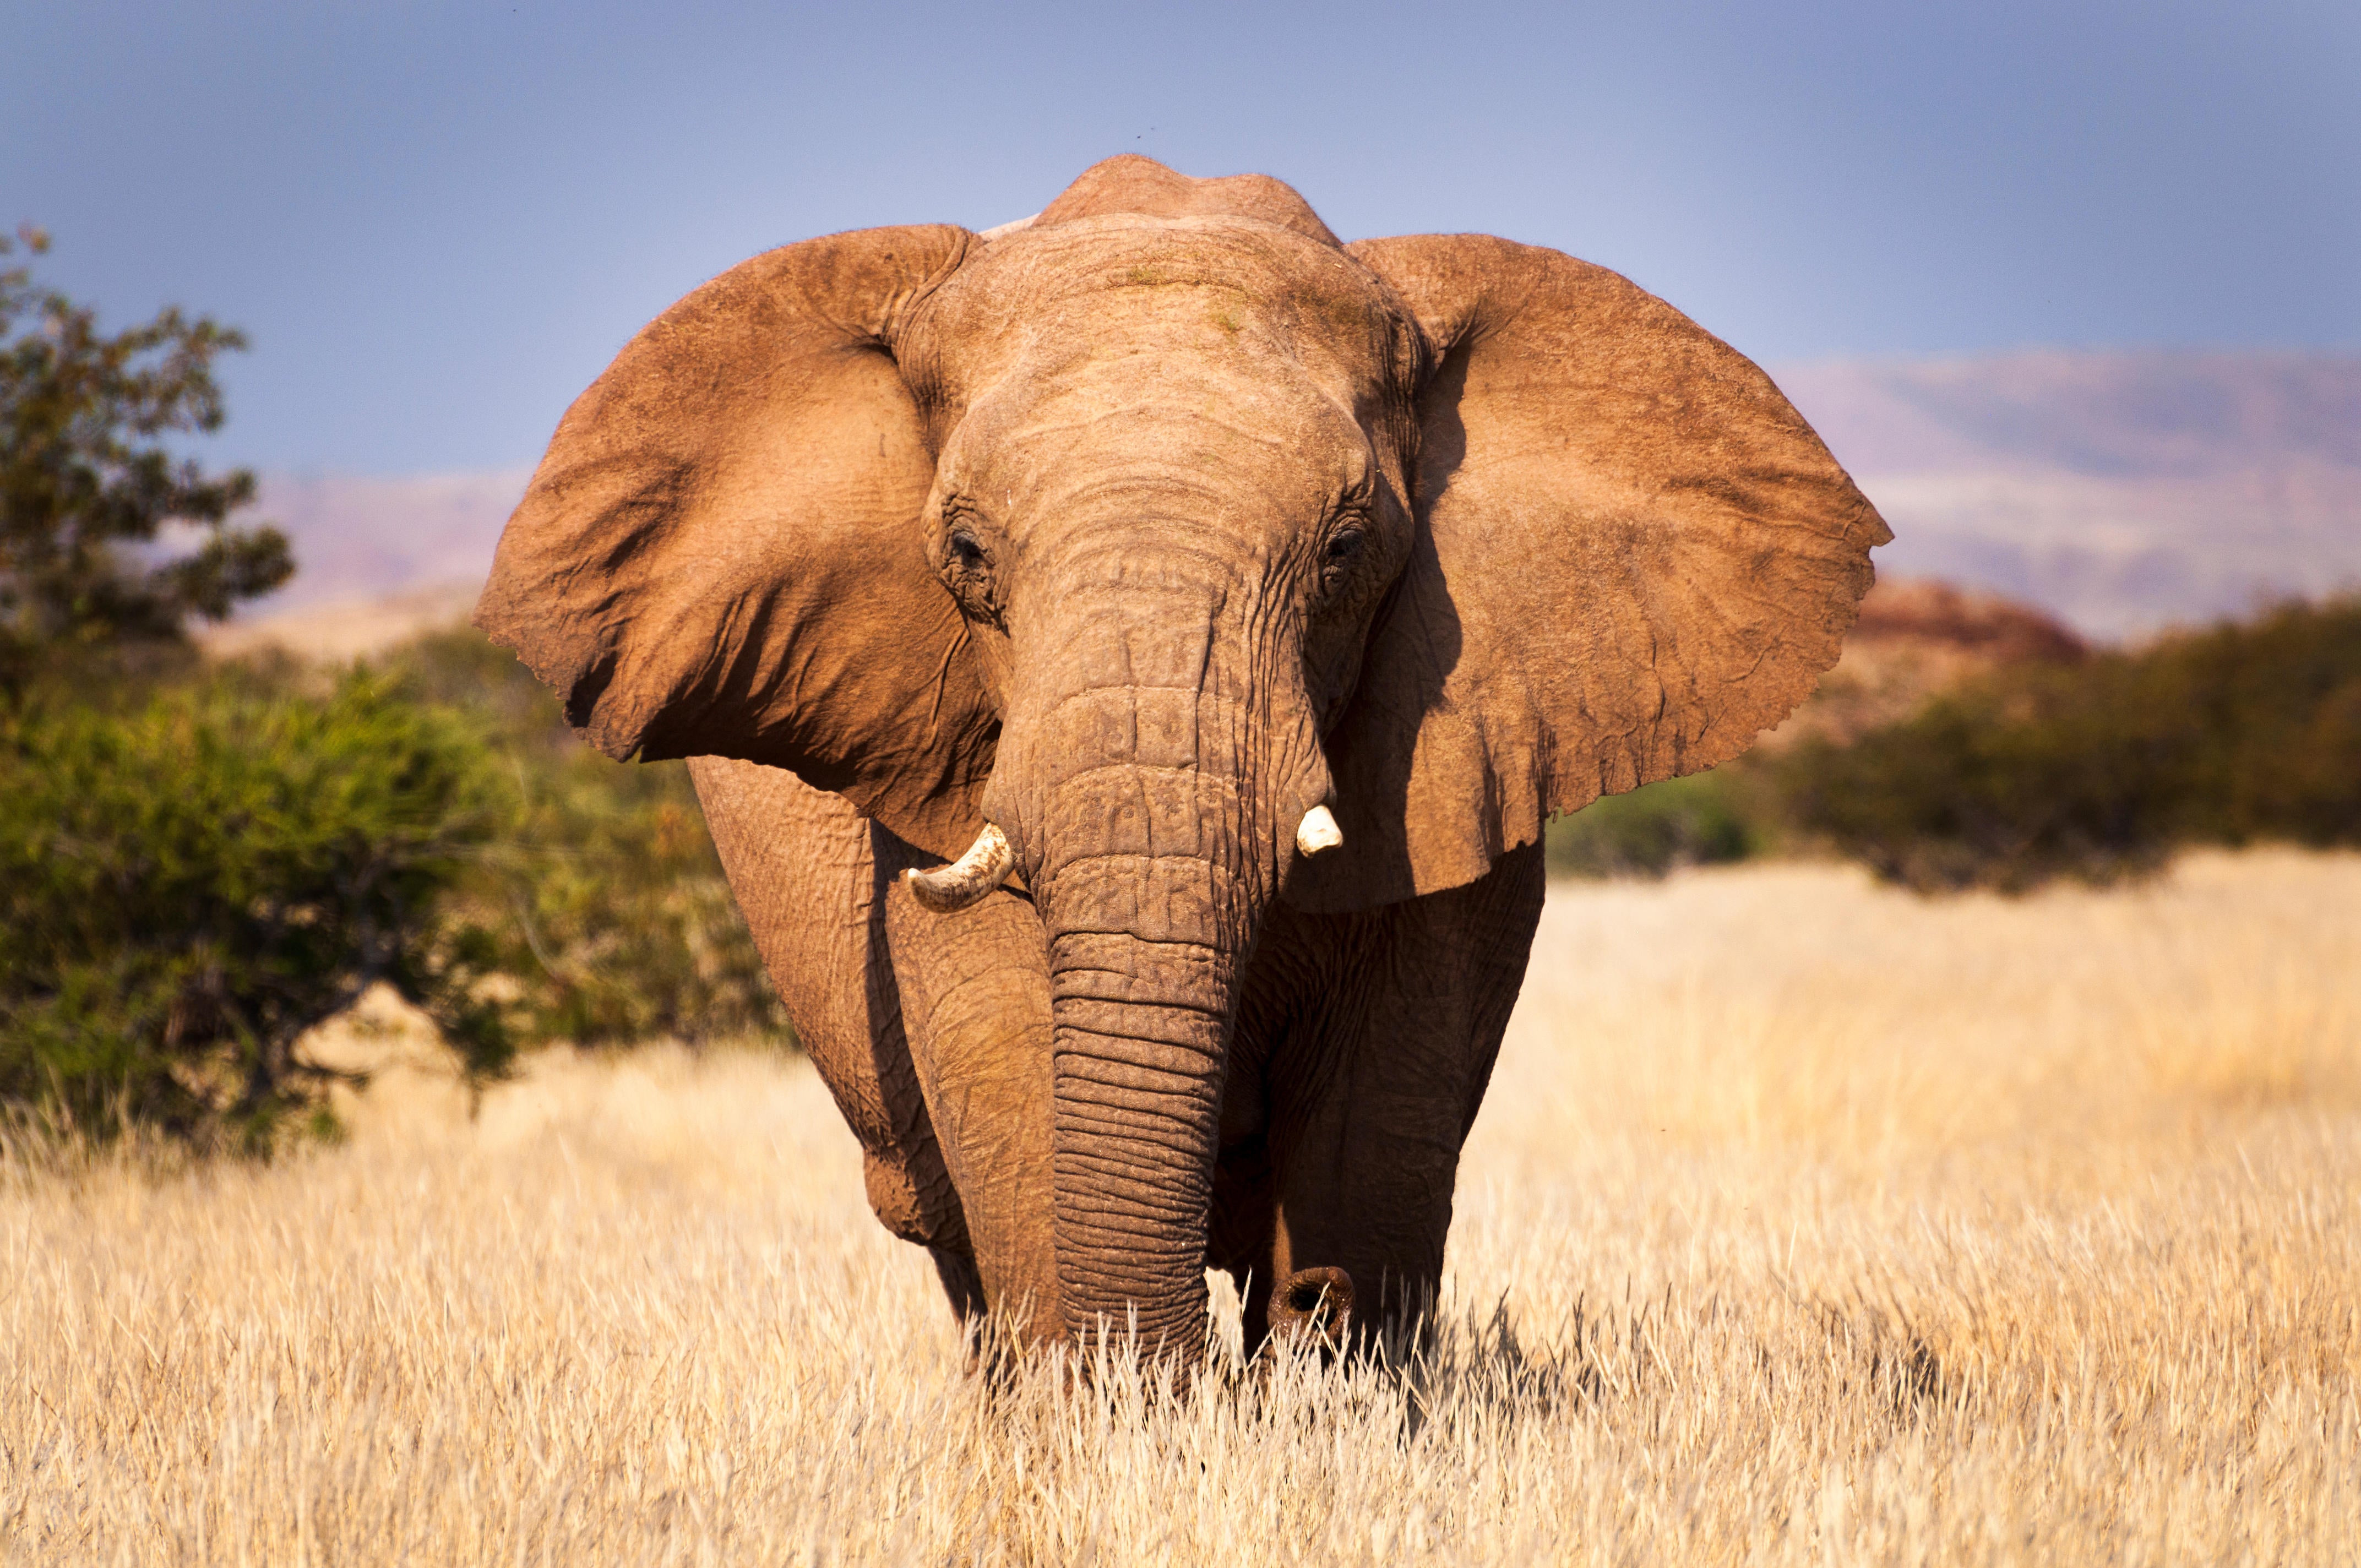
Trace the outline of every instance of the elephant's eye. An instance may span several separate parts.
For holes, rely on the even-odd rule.
[[[1357,526],[1346,526],[1333,532],[1323,545],[1322,565],[1322,585],[1323,591],[1333,592],[1345,581],[1364,550],[1367,537],[1365,531]]]
[[[944,537],[942,555],[942,573],[945,582],[968,615],[991,621],[996,618],[991,588],[991,558],[982,540],[966,521],[954,522]]]

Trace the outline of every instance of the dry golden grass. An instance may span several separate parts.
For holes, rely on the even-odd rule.
[[[2361,860],[2265,853],[2197,858],[2147,891],[1922,904],[1828,868],[1752,870],[1554,894],[1522,1006],[1464,1171],[1449,1311],[1432,1364],[1412,1376],[1306,1366],[1158,1404],[1119,1368],[1093,1393],[1030,1374],[995,1401],[968,1376],[927,1265],[866,1217],[851,1144],[807,1069],[755,1053],[544,1061],[468,1120],[431,1083],[381,1086],[346,1146],[258,1168],[163,1175],[132,1162],[0,1169],[0,1557],[21,1562],[1005,1562],[2354,1563],[2361,1542]]]

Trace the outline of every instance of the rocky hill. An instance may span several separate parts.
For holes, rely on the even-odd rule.
[[[2089,656],[2089,643],[2064,624],[2041,611],[1988,592],[1965,590],[1946,582],[1883,576],[1869,593],[1837,666],[1825,676],[1811,698],[1763,742],[1775,747],[1811,734],[1844,740],[1911,714],[1932,695],[1960,681],[2004,665],[2030,663],[2073,663]]]

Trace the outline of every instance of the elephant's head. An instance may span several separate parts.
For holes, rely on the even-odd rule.
[[[1064,1321],[1077,1332],[1103,1316],[1187,1340],[1202,1322],[1203,1242],[1227,1036],[1241,970],[1274,899],[1345,911],[1464,884],[1539,834],[1549,814],[1730,758],[1791,709],[1835,657],[1887,530],[1804,422],[1755,367],[1625,279],[1557,253],[1474,235],[1339,243],[1291,189],[1258,176],[1201,182],[1128,157],[1098,165],[1031,223],[991,236],[935,225],[850,233],[775,249],[703,286],[644,330],[567,414],[504,538],[477,620],[562,694],[569,718],[610,756],[728,755],[792,769],[934,855],[968,858],[922,890],[952,906],[1014,866],[1046,925],[1055,1025],[1055,1229]]]

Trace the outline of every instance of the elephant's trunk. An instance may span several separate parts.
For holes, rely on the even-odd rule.
[[[1233,776],[1122,759],[1089,767],[1060,788],[1053,816],[1067,824],[1049,850],[1057,864],[1041,894],[1049,946],[1054,1042],[1054,1198],[1060,1293],[1069,1333],[1085,1341],[1101,1331],[1137,1332],[1142,1346],[1193,1357],[1202,1342],[1205,1310],[1203,1255],[1226,1048],[1241,971],[1258,921],[1261,885]]]
[[[1143,1347],[1193,1356],[1202,1341],[1206,1310],[1203,1252],[1229,1021],[1239,957],[1195,938],[1099,930],[1067,916],[1050,942],[1055,1049],[1054,1169],[1059,1283],[1069,1333],[1086,1342],[1104,1330],[1120,1334],[1136,1328]],[[1129,878],[1123,867],[1069,873],[1105,879],[1092,901],[1125,895],[1111,883]]]
[[[1330,1352],[1341,1351],[1349,1341],[1355,1293],[1351,1276],[1341,1267],[1323,1266],[1297,1270],[1280,1282],[1273,1292],[1268,1308],[1269,1325],[1275,1341],[1308,1336],[1312,1343]]]
[[[1202,1349],[1205,1326],[1204,1249],[1227,1047],[1242,972],[1300,824],[1329,786],[1291,649],[1254,658],[1242,630],[1224,631],[1222,596],[1199,591],[1102,604],[1070,622],[1072,681],[1036,685],[1006,732],[986,813],[1007,826],[1048,934],[1054,1047],[1053,1223],[1064,1324],[1075,1339],[1137,1331],[1143,1348],[1190,1359]]]

